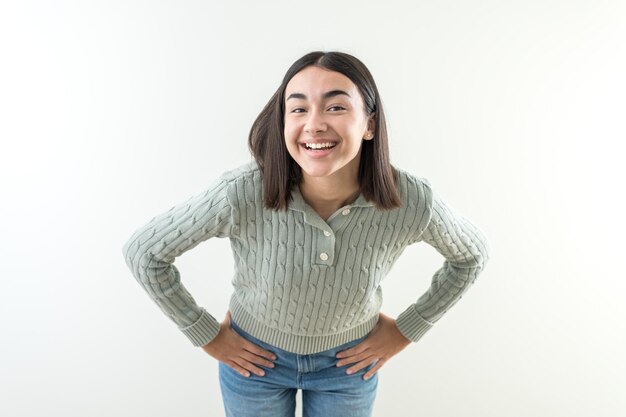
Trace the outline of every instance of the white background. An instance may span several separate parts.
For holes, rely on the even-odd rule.
[[[440,195],[487,233],[493,248],[491,261],[469,292],[417,343],[408,347],[381,369],[375,416],[626,416],[626,309],[624,167],[626,98],[626,4],[622,1],[389,1],[370,3],[361,0],[301,2],[99,1],[4,1],[0,7],[1,269],[0,415],[7,416],[223,416],[216,361],[191,343],[143,292],[125,265],[121,249],[134,230],[159,213],[203,190],[219,174],[249,160],[247,137],[250,126],[292,62],[311,50],[342,50],[365,61],[377,81],[389,121],[392,163],[429,180]],[[176,260],[184,282],[198,302],[221,321],[227,308],[233,264],[228,240],[211,239]],[[409,248],[385,281],[384,312],[395,317],[424,292],[444,259],[424,242]]]

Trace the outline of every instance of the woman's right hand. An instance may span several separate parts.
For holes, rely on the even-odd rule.
[[[203,350],[216,359],[231,367],[245,377],[249,377],[251,372],[259,376],[264,376],[265,372],[256,365],[261,365],[270,368],[274,367],[273,361],[277,357],[272,353],[247,340],[237,333],[231,326],[230,315],[230,311],[228,311],[225,320],[221,323],[219,334],[210,342],[202,347]]]

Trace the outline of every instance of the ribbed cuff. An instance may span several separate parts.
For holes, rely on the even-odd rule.
[[[410,307],[400,314],[396,320],[396,325],[403,335],[414,342],[417,342],[434,324],[422,318],[412,304]]]
[[[210,342],[219,332],[220,328],[220,323],[211,316],[206,310],[202,309],[202,313],[200,317],[196,322],[189,326],[179,329],[190,339],[194,346],[203,346]]]

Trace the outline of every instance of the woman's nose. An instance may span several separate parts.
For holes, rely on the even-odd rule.
[[[306,133],[312,134],[325,131],[327,127],[325,120],[323,116],[316,112],[311,111],[308,115],[304,129]]]

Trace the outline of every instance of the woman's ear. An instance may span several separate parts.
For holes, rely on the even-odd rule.
[[[373,139],[375,130],[375,113],[372,113],[369,117],[367,124],[367,130],[365,133],[364,138],[365,140],[369,140]]]

